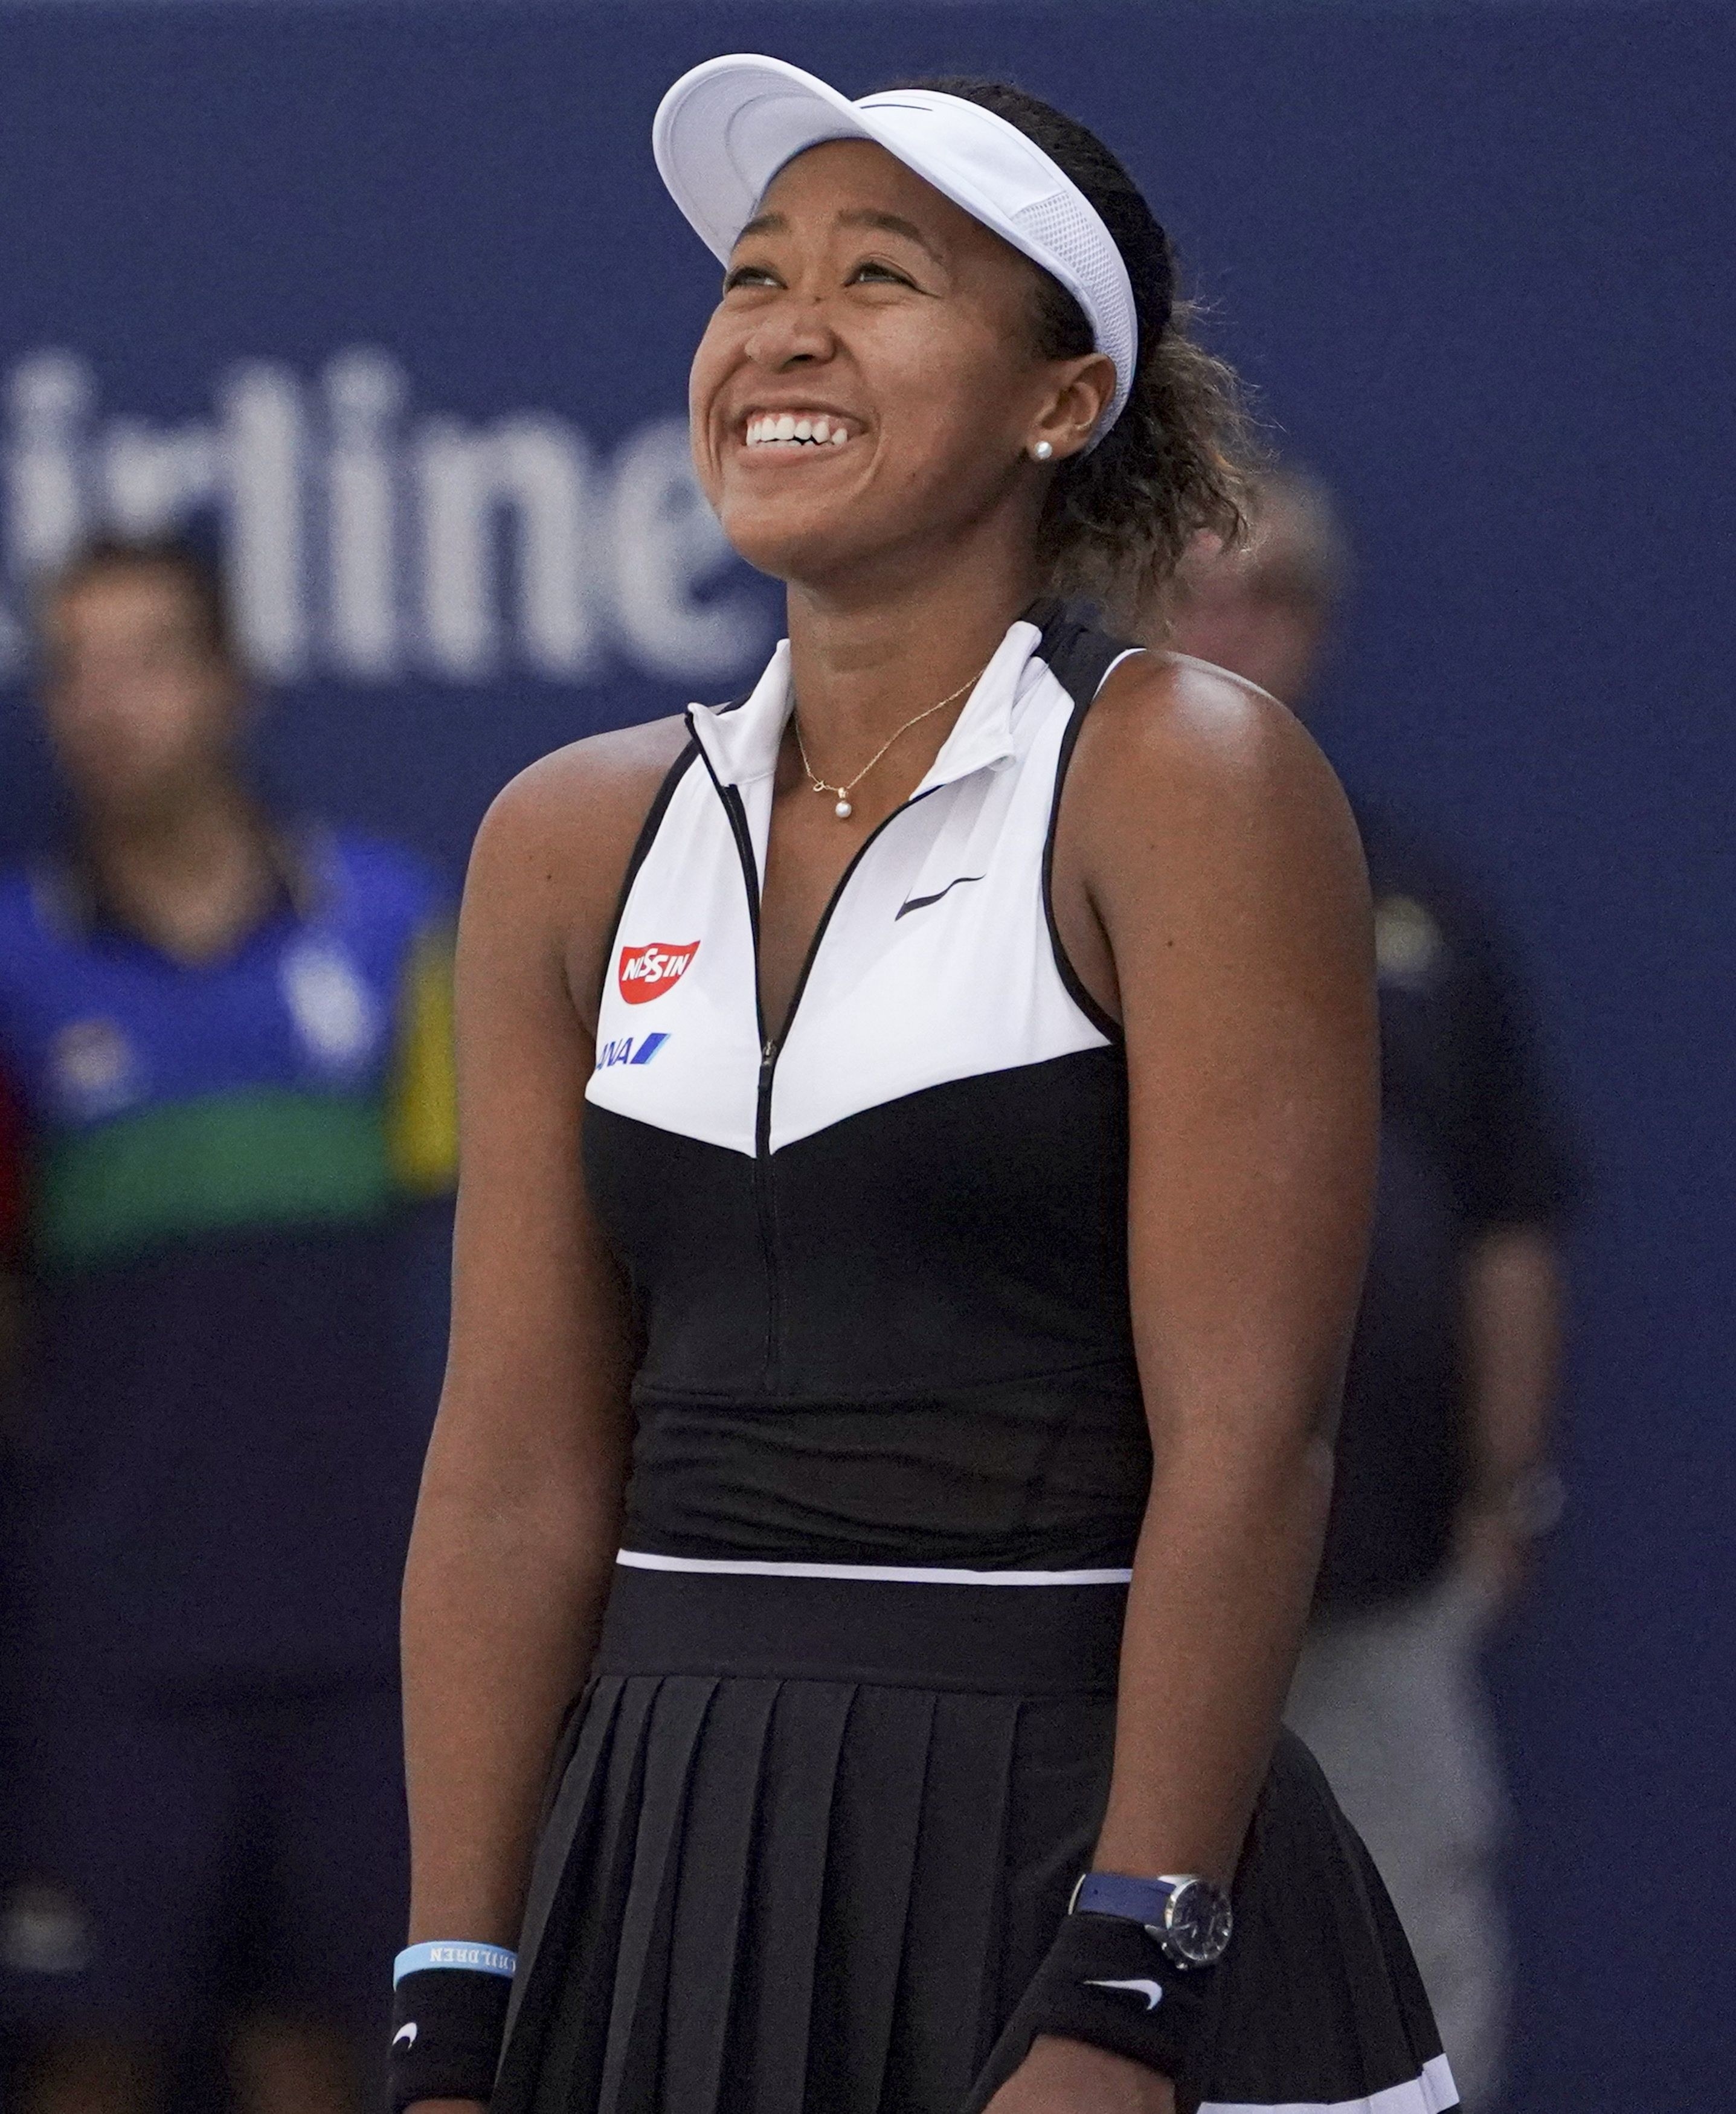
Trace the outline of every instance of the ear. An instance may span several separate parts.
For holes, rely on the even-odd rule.
[[[1116,370],[1106,355],[1095,352],[1072,359],[1050,363],[1054,378],[1052,390],[1029,434],[1028,447],[1047,441],[1056,462],[1079,454],[1088,444],[1098,422],[1114,399]]]

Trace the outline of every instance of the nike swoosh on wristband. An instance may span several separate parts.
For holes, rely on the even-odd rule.
[[[1147,2011],[1154,2009],[1164,1994],[1161,1986],[1148,1979],[1124,1979],[1120,1980],[1095,1980],[1088,1982],[1088,1986],[1116,1991],[1126,1991],[1144,1996]]]
[[[937,904],[954,888],[959,885],[983,880],[984,876],[964,876],[956,877],[941,890],[931,895],[908,899],[895,914],[895,922],[910,912]]]
[[[415,2022],[411,2022],[400,2029],[393,2037],[392,2045],[396,2047],[401,2041],[407,2046],[413,2045],[417,2035],[418,2028]]]

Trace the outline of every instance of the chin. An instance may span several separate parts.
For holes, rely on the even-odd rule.
[[[841,521],[839,508],[781,504],[726,507],[721,518],[726,537],[738,555],[759,572],[789,582],[823,576],[868,555],[859,524]]]

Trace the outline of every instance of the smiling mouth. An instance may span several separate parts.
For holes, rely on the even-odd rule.
[[[744,428],[744,446],[752,452],[791,456],[822,451],[836,451],[848,445],[853,437],[850,425],[835,414],[807,411],[750,415]]]

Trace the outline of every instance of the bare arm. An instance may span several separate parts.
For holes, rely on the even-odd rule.
[[[1330,1495],[1332,1424],[1363,1265],[1377,1142],[1377,1038],[1366,885],[1354,826],[1332,776],[1295,721],[1255,691],[1192,663],[1133,663],[1111,682],[1083,734],[1061,825],[1099,933],[1095,972],[1125,1023],[1131,1097],[1130,1280],[1136,1341],[1153,1444],[1154,1477],[1129,1602],[1111,1793],[1096,1861],[1108,1870],[1231,1874],[1265,1771],[1309,1604]]]
[[[446,1384],[426,1466],[406,1572],[403,1621],[407,1765],[414,1864],[410,1937],[516,1942],[537,1814],[560,1717],[585,1679],[612,1564],[627,1458],[629,1349],[625,1302],[584,1197],[579,1148],[583,1091],[593,1064],[593,1012],[616,895],[634,835],[677,739],[665,726],[586,744],[536,766],[497,801],[478,838],[460,929],[456,1019],[462,1146],[455,1264],[453,1331]]]
[[[1542,1521],[1528,1501],[1528,1481],[1546,1466],[1560,1352],[1562,1281],[1558,1242],[1551,1231],[1539,1225],[1515,1225],[1491,1229],[1468,1253],[1463,1268],[1470,1454],[1469,1488],[1459,1522],[1460,1555],[1486,1582],[1499,1603],[1507,1600],[1523,1581],[1531,1540]]]
[[[1324,762],[1283,708],[1215,670],[1154,657],[1116,672],[1085,725],[1062,803],[1055,870],[1055,912],[1069,955],[1097,999],[1125,1023],[1130,1091],[1129,1272],[1136,1347],[1153,1446],[1153,1480],[1129,1594],[1110,1796],[1094,1865],[1126,1874],[1232,1875],[1276,1733],[1310,1601],[1330,1499],[1331,1436],[1372,1211],[1379,1109],[1370,906],[1354,824]],[[1174,2114],[1172,2082],[1112,2052],[1042,2036],[992,2103],[991,2114]]]

